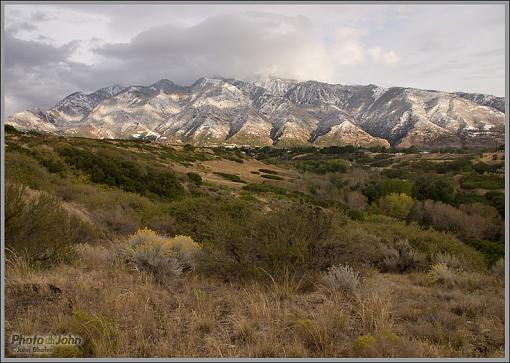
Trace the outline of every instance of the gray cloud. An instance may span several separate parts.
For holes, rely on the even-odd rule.
[[[146,85],[165,77],[181,84],[189,84],[203,76],[219,76],[245,78],[263,75],[301,79],[315,79],[332,83],[361,84],[375,83],[386,87],[403,86],[451,91],[481,92],[504,95],[504,12],[497,5],[419,5],[302,5],[236,4],[172,5],[168,4],[138,5],[49,4],[35,7],[31,5],[6,5],[5,60],[6,114],[32,107],[48,107],[68,94],[78,90],[89,92],[109,84]]]
[[[5,43],[4,45],[6,50],[5,55],[5,63],[6,67],[16,66],[32,66],[58,62],[64,60],[72,54],[76,47],[76,41],[63,46],[55,46],[36,41],[29,41],[18,39],[7,33],[4,38]]]
[[[329,75],[331,58],[309,20],[304,17],[289,17],[251,12],[240,15],[223,15],[210,18],[194,26],[184,27],[169,25],[155,27],[139,34],[128,43],[118,44],[109,44],[96,48],[96,52],[105,57],[106,61],[113,61],[126,72],[144,68],[145,76],[139,80],[166,77],[179,82],[191,82],[202,76],[222,75],[231,77],[242,78],[259,75],[275,74],[283,77],[300,78],[305,76],[325,79]],[[351,57],[346,53],[345,58]]]

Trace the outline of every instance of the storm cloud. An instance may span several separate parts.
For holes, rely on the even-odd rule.
[[[65,96],[78,90],[89,92],[108,85],[147,85],[165,77],[183,85],[192,84],[197,78],[218,76],[242,79],[269,76],[302,80],[312,79],[331,83],[364,84],[372,83],[384,86],[404,86],[451,91],[481,92],[504,96],[504,8],[499,5],[417,6],[363,5],[230,5],[114,5],[74,4],[50,5],[24,5],[6,4],[4,44],[5,115],[28,108],[49,107]]]

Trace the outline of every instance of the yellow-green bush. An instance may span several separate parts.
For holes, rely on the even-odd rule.
[[[164,237],[157,234],[151,230],[146,228],[139,230],[123,243],[119,246],[118,253],[126,262],[138,270],[143,270],[151,273],[159,282],[166,278],[177,276],[184,271],[190,270],[195,268],[195,258],[201,250],[200,246],[189,237],[185,236],[177,236],[173,238]]]
[[[381,214],[401,219],[405,219],[411,210],[414,203],[413,198],[408,195],[404,193],[392,193],[379,198],[377,201],[371,208],[373,213]]]

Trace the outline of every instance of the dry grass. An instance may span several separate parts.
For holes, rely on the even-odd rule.
[[[445,286],[439,283],[430,284],[421,271],[411,275],[374,273],[370,278],[365,278],[350,295],[318,285],[309,291],[302,291],[301,282],[290,274],[286,280],[267,285],[257,283],[229,284],[195,272],[180,275],[163,285],[156,282],[153,275],[143,270],[136,271],[117,261],[111,247],[80,245],[77,249],[80,258],[72,265],[61,265],[41,271],[25,268],[23,259],[13,260],[8,270],[6,285],[6,333],[70,332],[85,337],[86,344],[78,351],[59,351],[58,356],[109,357],[449,357],[495,357],[504,355],[504,295],[500,280],[492,276],[482,276],[483,285],[471,291],[469,284],[456,284]]]

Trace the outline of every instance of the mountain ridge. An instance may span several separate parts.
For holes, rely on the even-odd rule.
[[[497,146],[504,143],[505,119],[504,98],[474,93],[457,92],[453,93],[404,87],[381,87],[373,84],[365,85],[330,84],[317,81],[302,81],[274,78],[250,81],[218,77],[202,77],[189,86],[183,86],[164,78],[148,86],[109,86],[88,94],[81,92],[72,93],[47,110],[22,111],[8,117],[6,123],[22,130],[32,129],[65,135],[98,138],[132,138],[207,145],[232,144],[256,146],[272,145],[279,147],[306,145],[328,146],[332,145],[385,146],[417,146],[425,149],[436,147],[478,147]]]

